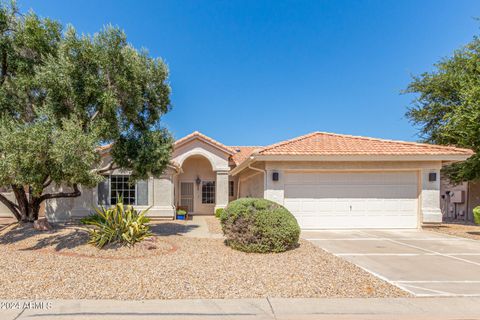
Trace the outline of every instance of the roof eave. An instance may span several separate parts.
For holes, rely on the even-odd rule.
[[[307,155],[303,154],[287,155],[276,154],[266,155],[259,154],[255,156],[255,159],[259,161],[443,161],[458,162],[467,160],[472,155],[462,154],[411,154],[399,155],[385,154],[369,155],[361,154],[317,155]]]
[[[248,158],[239,164],[241,165],[236,166],[236,167],[229,171],[229,175],[234,176],[236,175],[245,169],[252,163],[256,161],[256,159],[253,155]]]

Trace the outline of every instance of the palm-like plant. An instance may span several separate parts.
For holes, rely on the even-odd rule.
[[[89,243],[101,248],[110,243],[117,243],[131,246],[152,235],[150,228],[147,224],[151,219],[145,216],[149,209],[139,212],[130,205],[125,206],[120,198],[119,201],[114,207],[108,208],[95,208],[95,213],[80,220],[84,224],[90,226],[89,231],[90,238]]]

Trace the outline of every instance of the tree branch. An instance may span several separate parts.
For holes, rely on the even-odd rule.
[[[0,192],[0,202],[1,202],[14,214],[15,218],[19,221],[21,220],[21,215],[18,209],[18,207],[15,203],[11,201],[2,194]]]
[[[4,82],[6,78],[7,74],[8,63],[7,62],[7,53],[5,47],[2,51],[1,71],[0,78],[0,84],[1,86]]]
[[[90,122],[93,122],[98,115],[99,113],[98,109],[92,116],[90,119]]]
[[[47,188],[52,182],[51,178],[49,177],[48,177],[44,180],[43,187],[43,188]]]
[[[73,184],[73,192],[62,192],[51,194],[52,193],[45,194],[39,197],[39,201],[41,202],[47,200],[47,199],[62,198],[67,198],[78,197],[81,195],[81,191],[78,188],[77,184]]]

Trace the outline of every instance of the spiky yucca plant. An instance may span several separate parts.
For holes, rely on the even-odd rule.
[[[114,243],[131,246],[139,242],[152,235],[150,228],[147,223],[151,220],[145,216],[149,209],[139,212],[130,205],[125,206],[119,198],[119,202],[114,207],[108,208],[95,208],[95,213],[80,220],[82,223],[89,226],[89,234],[90,238],[89,243],[101,248],[107,244]]]

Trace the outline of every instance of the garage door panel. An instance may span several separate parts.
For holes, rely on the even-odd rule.
[[[383,185],[389,185],[392,181],[396,181],[399,184],[416,184],[417,173],[413,171],[409,172],[383,172],[380,176],[377,172],[347,173],[331,172],[317,173],[313,172],[295,173],[288,173],[285,178],[285,184],[319,184],[342,185],[354,184],[365,185],[370,185],[374,184]]]
[[[288,198],[315,199],[336,199],[340,193],[345,198],[358,198],[362,199],[366,198],[385,199],[411,199],[412,197],[416,197],[416,185],[352,185],[341,186],[337,185],[328,186],[320,185],[292,185],[286,184],[285,189],[285,197]]]
[[[360,173],[315,173],[287,173],[285,180],[295,184],[285,184],[285,199],[284,204],[296,217],[301,227],[305,229],[338,228],[415,228],[417,224],[417,177],[416,172]],[[300,184],[304,178],[308,183]]]
[[[315,186],[309,187],[311,186],[299,185],[289,185],[289,188],[285,190],[285,196],[292,199],[296,198],[305,199],[314,199],[318,198],[318,188]]]

